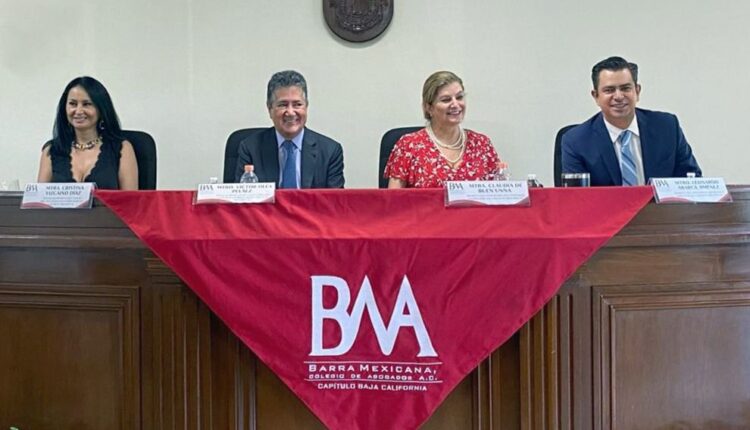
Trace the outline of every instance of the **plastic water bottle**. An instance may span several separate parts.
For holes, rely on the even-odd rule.
[[[496,181],[505,181],[510,180],[510,173],[508,168],[508,164],[504,162],[498,162],[495,171],[492,175],[492,179]]]
[[[543,184],[538,180],[537,179],[535,174],[528,174],[527,179],[528,188],[543,188]]]
[[[259,182],[257,175],[254,172],[254,166],[249,164],[244,166],[244,172],[240,179],[240,183],[255,183]]]

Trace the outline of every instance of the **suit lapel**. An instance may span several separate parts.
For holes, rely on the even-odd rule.
[[[312,186],[315,174],[315,167],[318,156],[319,156],[318,151],[317,142],[311,131],[309,129],[305,129],[303,140],[302,151],[301,174],[301,188],[312,188]]]
[[[264,133],[261,148],[261,159],[262,165],[257,170],[264,173],[268,176],[264,178],[258,178],[263,182],[275,182],[279,187],[279,165],[278,144],[276,138],[275,129],[272,127]]]
[[[603,116],[600,112],[592,125],[594,131],[595,143],[601,156],[601,158],[612,180],[615,185],[620,185],[622,182],[621,172],[617,157],[615,153],[614,146],[604,123]]]
[[[636,118],[637,118],[640,136],[640,143],[644,174],[646,181],[656,174],[656,166],[654,164],[659,158],[657,153],[658,145],[654,145],[653,143],[657,137],[653,133],[653,127],[649,127],[647,116],[641,111],[637,110]]]

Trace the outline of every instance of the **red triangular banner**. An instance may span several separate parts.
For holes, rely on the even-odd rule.
[[[193,192],[137,192],[97,191],[96,196],[106,204],[193,290],[262,361],[331,429],[415,429],[421,425],[461,380],[514,333],[550,299],[569,276],[622,227],[653,197],[649,187],[531,190],[531,207],[444,208],[442,190],[361,190],[277,191],[276,204],[246,205],[192,205]]]

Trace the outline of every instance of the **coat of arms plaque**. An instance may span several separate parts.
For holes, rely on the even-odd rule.
[[[345,40],[352,42],[362,42],[371,40],[383,33],[390,23],[393,15],[393,0],[323,0],[324,15],[327,24],[335,34]]]

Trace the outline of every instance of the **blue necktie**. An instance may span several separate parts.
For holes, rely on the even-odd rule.
[[[295,189],[297,188],[296,167],[296,154],[294,145],[292,141],[287,140],[283,142],[282,147],[286,156],[282,177],[281,188],[290,188]]]
[[[622,185],[625,186],[631,186],[638,185],[637,173],[631,145],[630,144],[632,140],[632,132],[629,130],[624,130],[619,137],[621,145],[621,161]]]

